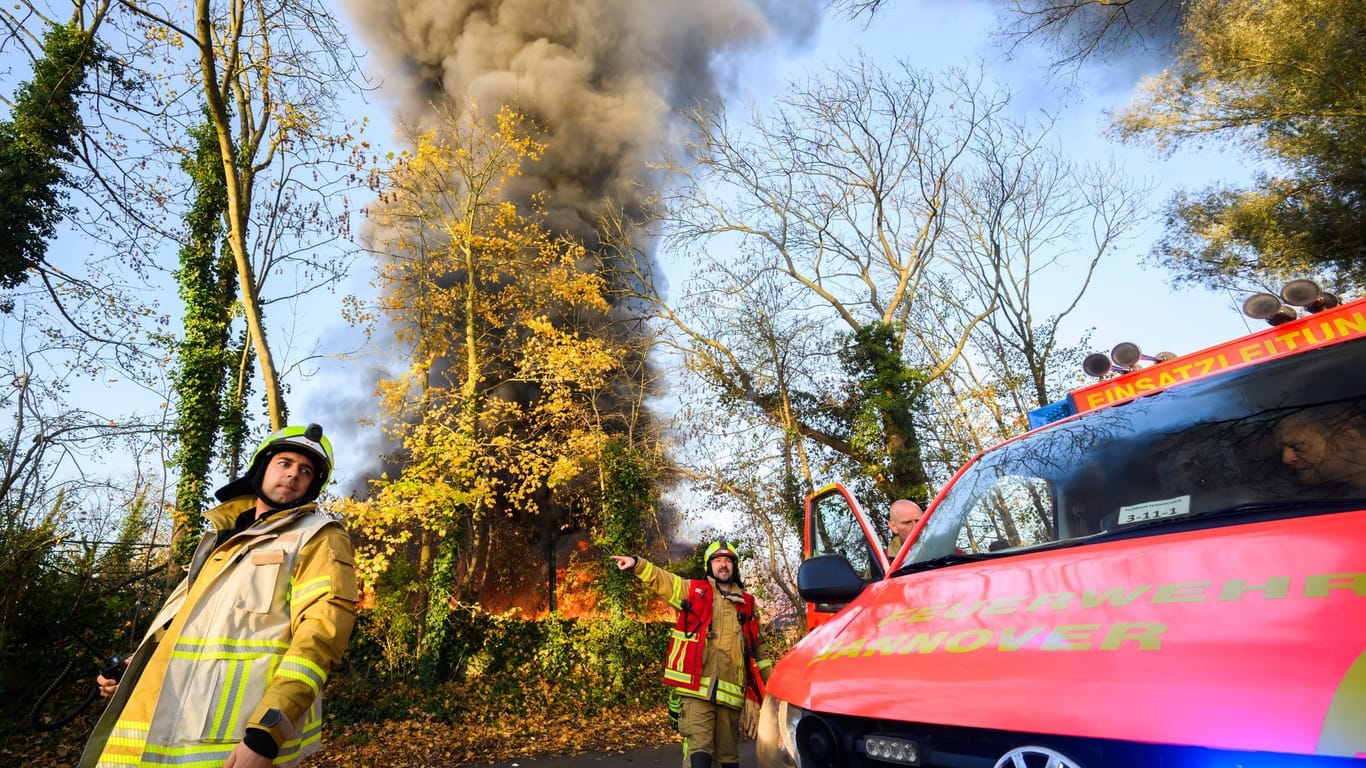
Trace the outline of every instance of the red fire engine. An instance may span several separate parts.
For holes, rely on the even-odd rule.
[[[1273,296],[1277,325],[1211,349],[1121,370],[1030,416],[1042,426],[976,456],[945,485],[901,553],[889,562],[868,519],[842,486],[829,486],[808,499],[806,551],[798,582],[815,628],[773,669],[761,718],[758,753],[762,768],[948,766],[1084,768],[1134,766],[1207,768],[1366,765],[1366,299],[1288,318]]]

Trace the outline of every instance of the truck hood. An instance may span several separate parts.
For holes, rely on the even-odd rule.
[[[1366,756],[1366,535],[1366,512],[1357,511],[1146,537],[1015,556],[897,577],[873,584],[834,619],[813,631],[780,661],[768,683],[770,694],[808,710],[895,721],[1244,750]]]

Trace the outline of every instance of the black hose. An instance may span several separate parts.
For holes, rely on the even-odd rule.
[[[29,722],[35,731],[44,732],[55,730],[68,724],[88,708],[100,691],[99,686],[93,684],[79,702],[65,714],[60,717],[45,721],[42,715],[45,705],[55,696],[63,682],[68,678],[77,664],[87,658],[82,654],[78,653],[71,657],[61,672],[36,701],[29,714]],[[116,653],[107,659],[98,674],[117,681],[121,676],[126,665],[123,657]],[[98,657],[99,651],[81,635],[67,629],[58,622],[56,626],[66,631],[90,652]]]
[[[61,673],[43,693],[35,703],[29,714],[29,723],[36,732],[47,732],[62,728],[84,712],[99,694],[99,687],[93,684],[83,698],[70,710],[59,717],[49,720],[43,720],[43,710],[50,699],[56,694],[57,690],[68,677],[79,662],[83,660],[83,655],[77,655],[70,659]]]
[[[47,732],[62,728],[84,712],[99,694],[99,685],[93,685],[76,705],[60,717],[49,720],[43,720],[43,709],[56,694],[61,686],[84,656],[79,654],[70,659],[62,671],[36,701],[29,713],[30,726],[37,732]],[[104,677],[116,680],[120,677],[125,666],[123,658],[117,653],[108,658],[100,673]],[[101,593],[103,597],[163,570],[164,566],[158,566],[140,573]],[[56,626],[77,640],[98,658],[102,654],[84,636],[69,629],[57,621]]]

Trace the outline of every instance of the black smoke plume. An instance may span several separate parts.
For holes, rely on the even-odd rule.
[[[804,41],[818,23],[821,0],[392,0],[349,0],[348,8],[356,29],[378,57],[371,70],[387,73],[380,79],[380,100],[394,104],[398,124],[425,131],[443,108],[472,102],[489,115],[507,104],[534,118],[548,147],[544,157],[517,179],[514,203],[542,193],[551,227],[593,246],[598,212],[608,205],[629,214],[640,209],[650,190],[669,181],[651,170],[651,162],[679,143],[683,111],[698,103],[723,101],[756,53]],[[539,547],[566,530],[564,510],[542,515]],[[383,234],[370,229],[371,247],[383,251]]]

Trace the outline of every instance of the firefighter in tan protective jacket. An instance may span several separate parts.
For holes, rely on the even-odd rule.
[[[633,569],[636,575],[679,612],[666,654],[664,680],[681,699],[678,729],[683,738],[684,764],[687,768],[712,768],[714,760],[722,768],[739,766],[737,739],[740,731],[753,738],[764,678],[772,665],[760,645],[754,596],[745,591],[739,576],[737,553],[723,542],[712,542],[705,552],[707,579],[684,579],[642,559],[627,555],[611,555],[619,570]]]
[[[295,765],[320,747],[321,689],[346,647],[354,625],[358,597],[351,540],[338,520],[318,512],[314,503],[332,471],[332,450],[319,425],[287,427],[267,437],[256,450],[247,473],[215,493],[222,504],[205,514],[216,529],[205,535],[192,559],[187,578],[176,587],[119,679],[96,678],[104,695],[112,698],[85,749],[79,766],[197,765],[248,768]]]

